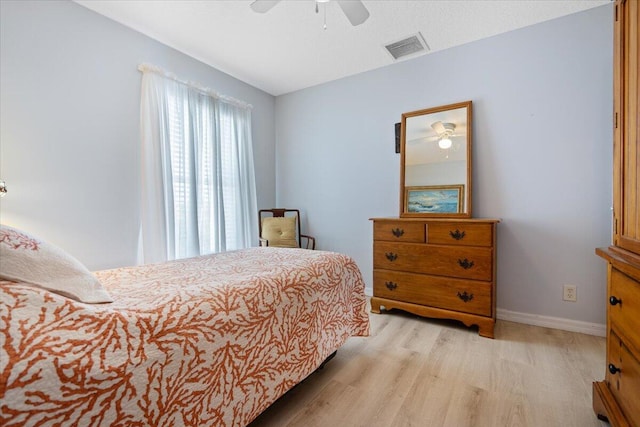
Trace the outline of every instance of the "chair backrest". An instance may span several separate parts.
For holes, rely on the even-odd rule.
[[[264,209],[259,210],[259,234],[261,239],[267,239],[263,234],[263,227],[264,219],[272,217],[275,218],[293,218],[294,224],[293,223],[294,228],[296,245],[298,247],[302,247],[301,240],[300,213],[298,209],[276,208]],[[269,243],[269,246],[276,246],[293,247],[295,246],[288,241],[294,236],[283,235],[285,241],[281,244],[275,243]],[[276,227],[288,227],[289,225],[284,225],[280,222]],[[268,229],[265,226],[265,231]]]

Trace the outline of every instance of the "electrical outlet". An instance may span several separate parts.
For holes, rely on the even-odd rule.
[[[576,302],[577,300],[577,287],[574,285],[564,285],[563,288],[563,300],[566,301]]]

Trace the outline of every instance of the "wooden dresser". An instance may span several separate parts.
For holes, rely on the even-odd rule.
[[[612,426],[640,426],[640,172],[640,123],[638,117],[640,110],[640,59],[640,45],[638,29],[640,22],[640,3],[636,0],[617,0],[615,4],[614,23],[614,139],[613,196],[614,216],[613,244],[609,247],[597,249],[596,253],[608,262],[607,305],[607,352],[605,380],[593,383],[593,408],[600,419],[608,419]]]
[[[608,419],[613,426],[640,426],[640,258],[611,247],[595,251],[609,262],[607,294],[608,298],[607,323],[607,353],[605,381],[593,382],[593,405],[598,417]]]
[[[386,310],[399,309],[422,316],[458,320],[469,326],[478,325],[480,336],[493,338],[495,321],[496,263],[496,226],[499,220],[493,219],[455,219],[373,218],[373,268],[373,296],[371,300],[371,311],[380,314],[381,305]]]

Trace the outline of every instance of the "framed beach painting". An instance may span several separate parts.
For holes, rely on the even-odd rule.
[[[459,213],[463,212],[464,189],[464,185],[458,185],[426,186],[411,186],[405,187],[405,201],[404,212],[409,213]]]

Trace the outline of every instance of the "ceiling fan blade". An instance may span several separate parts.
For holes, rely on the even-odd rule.
[[[438,121],[431,124],[431,126],[438,135],[440,135],[444,133],[446,129],[441,121]]]
[[[353,26],[359,25],[363,23],[368,19],[370,15],[368,10],[360,0],[338,0],[337,2]]]
[[[255,0],[250,6],[253,11],[259,13],[266,13],[278,3],[281,1],[279,0]]]

